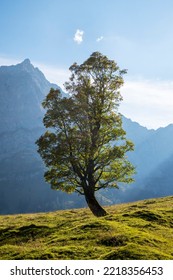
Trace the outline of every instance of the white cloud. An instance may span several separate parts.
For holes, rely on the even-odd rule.
[[[81,44],[83,41],[83,39],[84,31],[77,29],[73,39],[74,39],[74,40],[77,44]]]
[[[96,41],[99,42],[103,40],[104,38],[105,37],[101,36],[97,38]]]
[[[120,106],[120,112],[126,116],[146,127],[151,128],[157,129],[157,128],[166,126],[173,122],[173,81],[156,81],[138,80],[136,81],[132,80],[130,81],[126,81],[124,85],[121,90],[122,95],[123,97],[123,101]]]

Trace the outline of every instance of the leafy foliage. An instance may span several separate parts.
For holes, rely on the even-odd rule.
[[[132,181],[131,175],[134,171],[133,167],[127,159],[125,155],[127,152],[133,150],[133,145],[130,141],[126,140],[125,132],[122,128],[122,123],[121,116],[118,112],[118,108],[119,104],[122,99],[119,90],[123,83],[122,76],[127,70],[120,70],[116,63],[96,51],[82,65],[73,64],[70,68],[72,74],[69,81],[65,85],[69,97],[62,97],[60,90],[51,89],[43,103],[43,106],[47,111],[44,118],[44,126],[49,129],[37,142],[39,147],[39,151],[48,169],[45,175],[46,180],[50,183],[53,188],[69,192],[75,191],[86,196],[94,196],[94,193],[100,189],[108,187],[118,188],[118,182],[128,183]]]

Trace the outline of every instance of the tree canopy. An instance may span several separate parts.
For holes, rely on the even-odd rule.
[[[95,197],[95,192],[101,189],[108,188],[118,188],[119,182],[128,183],[133,181],[132,175],[134,172],[134,168],[128,160],[126,153],[133,150],[133,143],[126,139],[126,134],[122,127],[122,122],[121,115],[118,111],[119,105],[122,100],[119,90],[123,83],[123,75],[127,70],[120,70],[116,63],[105,56],[98,52],[94,52],[83,64],[79,65],[75,63],[70,67],[71,75],[69,81],[65,83],[66,92],[69,93],[68,97],[63,97],[59,89],[51,89],[43,102],[43,106],[46,110],[43,122],[45,126],[48,130],[37,140],[38,150],[46,165],[45,180],[51,184],[52,188],[68,192],[77,192],[85,197],[87,204],[95,216],[102,216],[107,213],[100,205]]]

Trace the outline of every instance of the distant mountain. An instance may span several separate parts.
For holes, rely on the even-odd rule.
[[[135,181],[133,184],[126,186],[122,186],[117,193],[111,191],[106,193],[106,196],[108,200],[111,198],[112,203],[117,203],[122,202],[133,201],[147,198],[160,197],[173,194],[173,177],[172,173],[173,167],[173,123],[164,128],[160,128],[156,130],[149,130],[130,120],[124,117],[123,118],[124,129],[127,131],[127,138],[131,139],[135,145],[135,151],[128,154],[129,161],[130,160],[136,168]]]
[[[170,154],[172,155],[168,158],[158,166],[157,166],[156,170],[155,170],[146,177],[142,190],[144,195],[145,195],[145,198],[150,197],[159,197],[160,195],[165,196],[170,195],[168,194],[173,194],[173,154]],[[153,188],[154,184],[157,187]]]
[[[58,88],[57,85],[49,83],[41,71],[33,66],[28,59],[19,64],[14,66],[4,66],[0,67],[0,155],[0,213],[12,213],[46,211],[64,208],[73,207],[74,195],[69,196],[66,194],[54,191],[50,189],[49,185],[44,182],[44,167],[41,159],[37,152],[37,148],[35,142],[44,130],[42,120],[44,113],[41,103],[51,87]]]
[[[168,126],[167,127],[158,129],[150,134],[144,141],[137,145],[136,144],[135,152],[132,156],[133,158],[133,162],[136,166],[140,166],[140,176],[146,176],[153,171],[161,164],[167,160],[173,152],[173,143],[172,139],[173,135],[173,124],[172,124]]]
[[[11,66],[1,66],[0,69],[0,169],[0,214],[48,211],[59,209],[73,208],[82,207],[86,205],[84,198],[75,194],[70,195],[57,191],[51,190],[50,186],[44,182],[44,166],[42,160],[38,154],[35,142],[44,131],[42,120],[44,113],[41,103],[51,87],[57,88],[58,86],[47,81],[44,75],[39,69],[34,67],[28,58],[21,63]],[[149,130],[123,116],[123,126],[127,134],[127,138],[133,141],[135,145],[135,151],[128,154],[129,159],[136,167],[135,183],[128,186],[121,186],[120,190],[111,190],[99,191],[98,196],[99,200],[104,204],[110,204],[157,196],[172,195],[173,191],[172,187],[173,183],[173,179],[171,174],[173,165],[173,125],[155,130]]]
[[[20,128],[24,128],[31,129],[35,127],[42,126],[41,120],[43,115],[43,110],[41,106],[41,103],[45,95],[53,85],[48,82],[41,71],[37,68],[34,68],[28,58],[20,64],[13,66],[0,66],[0,102],[1,106],[0,111],[0,125],[1,133],[5,131],[13,131]]]
[[[123,127],[127,134],[128,138],[134,142],[135,144],[135,148],[140,145],[140,144],[144,142],[151,136],[155,133],[155,130],[153,129],[147,129],[147,128],[142,126],[136,122],[135,122],[130,119],[129,119],[122,115]]]

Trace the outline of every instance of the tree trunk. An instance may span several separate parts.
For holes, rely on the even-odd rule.
[[[86,190],[84,190],[85,198],[88,205],[88,206],[93,214],[97,217],[101,217],[107,215],[107,213],[101,206],[96,199],[94,193],[90,191]]]

